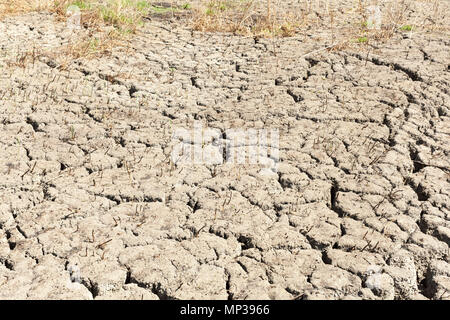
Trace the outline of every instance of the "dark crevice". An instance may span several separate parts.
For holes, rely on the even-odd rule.
[[[300,292],[294,289],[288,287],[284,289],[290,294],[295,297],[299,297],[301,294]]]
[[[7,259],[3,261],[1,259],[0,262],[4,262],[3,263],[8,270],[14,271],[14,263],[11,261]]]
[[[447,116],[447,113],[445,109],[443,108],[445,107],[439,106],[437,109],[437,110],[439,117]]]
[[[237,238],[237,241],[241,243],[241,246],[242,250],[245,250],[256,247],[252,244],[252,239],[248,237],[242,235]]]
[[[381,104],[382,103],[391,107],[391,108],[395,108],[398,107],[396,104],[386,100],[381,99],[379,100]]]
[[[299,95],[295,94],[291,89],[288,89],[287,92],[293,99],[296,103],[300,102],[304,100],[304,98]]]
[[[319,242],[312,237],[307,234],[304,234],[304,235],[309,243],[312,249],[313,249],[321,251],[325,250],[329,245]]]
[[[416,81],[423,81],[423,80],[418,74],[418,73],[406,67],[402,66],[397,63],[390,63],[382,61],[376,58],[372,58],[372,62],[376,64],[377,65],[392,66],[395,71],[401,71],[405,73],[411,80]]]
[[[102,123],[102,120],[95,116],[96,115],[91,114],[91,109],[87,107],[83,106],[82,109],[84,114],[86,114],[89,118],[98,123]]]
[[[190,78],[191,82],[192,86],[193,86],[199,89],[202,89],[197,80],[199,78],[195,77],[192,77]]]
[[[428,269],[424,276],[424,277],[420,282],[418,278],[418,288],[421,294],[430,299],[432,299],[435,295],[437,290],[436,285],[433,280],[432,272]]]
[[[369,61],[378,66],[382,66],[391,67],[396,71],[400,71],[406,74],[411,80],[416,81],[424,81],[417,72],[394,62],[387,62],[375,57],[369,58],[367,56],[367,58],[355,53],[351,55],[362,61]]]
[[[12,241],[8,241],[8,245],[10,250],[14,250],[16,246],[16,243]]]
[[[338,188],[336,183],[333,183],[333,184],[330,190],[330,203],[329,205],[330,209],[337,213],[340,218],[341,216],[341,218],[345,216],[345,212],[339,207],[337,206],[336,201],[338,194]]]
[[[55,196],[53,196],[49,193],[48,189],[49,187],[48,185],[44,185],[42,189],[43,193],[44,199],[48,201],[53,201],[55,200]]]
[[[426,192],[421,184],[420,183],[414,191],[416,192],[419,201],[427,201],[430,197],[430,195]]]
[[[10,231],[8,230],[5,231],[6,237],[6,241],[7,239],[8,245],[10,250],[14,250],[16,246],[16,242],[12,240],[11,239],[12,235]]]
[[[33,129],[35,132],[39,132],[40,131],[39,128],[39,124],[35,121],[33,120],[29,117],[26,118],[26,123],[31,125]]]
[[[130,98],[131,97],[133,97],[134,93],[138,92],[139,90],[133,85],[132,84],[128,90]]]
[[[125,284],[130,284],[131,282],[131,273],[128,269],[126,277]]]
[[[238,265],[239,264],[243,270],[247,273],[248,273],[248,269],[247,268],[243,263],[238,260],[236,261]]]
[[[16,228],[19,233],[26,239],[28,238],[26,234],[21,228],[19,225],[16,225]]]
[[[421,280],[423,281],[418,282],[418,289],[420,293],[429,299],[430,299],[434,296],[431,294],[430,295],[430,291],[428,287],[426,278],[425,278]]]
[[[414,169],[413,168],[413,173],[417,173],[418,172],[422,169],[426,167],[426,165],[418,161],[413,161]]]
[[[410,93],[403,91],[402,91],[405,96],[406,96],[408,103],[413,104],[420,104],[420,102]],[[405,118],[408,119],[407,110],[405,110]]]
[[[57,68],[58,66],[58,65],[55,61],[51,60],[47,57],[46,58],[44,62],[47,66],[53,69]]]
[[[283,179],[281,173],[278,173],[278,182],[284,191],[287,188],[292,188],[293,186],[293,182],[288,179]]]
[[[248,84],[244,84],[240,86],[240,91],[243,92],[247,91],[249,87]]]
[[[330,201],[331,207],[335,207],[336,203],[336,199],[337,191],[338,191],[337,187],[335,183],[333,183],[332,187],[330,189]]]
[[[347,234],[346,233],[346,232],[344,227],[342,223],[340,225],[341,237]],[[334,249],[334,244],[333,247]]]
[[[275,84],[276,86],[280,86],[283,85],[283,81],[284,82],[282,78],[280,77],[279,77],[275,79]]]
[[[90,291],[94,299],[99,295],[99,291],[98,284],[93,282],[89,279],[87,280],[89,281],[84,280],[80,283],[84,286]]]
[[[417,195],[419,201],[426,201],[430,198],[430,194],[427,192],[426,192],[424,188],[420,183],[416,186],[412,180],[410,179],[406,179],[406,183],[412,188]]]
[[[91,72],[85,69],[84,69],[81,68],[76,70],[80,71],[82,73],[83,73],[84,76],[87,76],[91,74]]]
[[[421,211],[420,216],[420,218],[417,224],[421,232],[424,232],[422,233],[427,234],[428,228],[428,226],[424,219],[425,212],[423,211]]]
[[[214,226],[210,226],[208,232],[226,240],[231,237],[233,237],[233,235],[227,233],[227,231],[222,229],[223,230],[216,230],[212,227]]]
[[[317,65],[320,61],[318,60],[313,59],[313,58],[308,57],[304,59],[307,61],[308,61],[308,62],[310,66],[310,68],[311,68]]]
[[[113,202],[117,205],[121,204],[121,199],[116,196],[111,195],[95,194],[93,195],[96,196],[103,197]]]
[[[231,284],[231,276],[230,274],[226,272],[227,274],[226,288],[228,296],[227,300],[233,300],[233,294],[234,293],[230,292]]]
[[[149,284],[144,282],[140,281],[133,277],[130,271],[128,271],[127,275],[126,284],[135,284],[139,287],[144,289],[149,290],[154,294],[157,295],[160,300],[174,300],[174,298],[169,296],[166,291],[167,290],[163,289],[160,283]]]
[[[426,165],[420,161],[418,159],[418,153],[416,150],[412,149],[410,149],[410,158],[413,162],[414,170],[413,168],[413,173],[417,173],[418,172],[422,169],[426,167]],[[418,141],[417,144],[419,144],[420,145]]]
[[[168,111],[164,109],[162,112],[162,116],[168,117],[168,118],[172,120],[176,119],[176,116],[167,112]]]
[[[171,297],[167,294],[166,290],[163,289],[160,283],[156,283],[155,285],[154,283],[151,289],[152,293],[153,293],[158,296],[159,299],[162,300],[175,300],[175,298]]]
[[[328,251],[322,251],[322,256],[321,254],[322,261],[326,264],[332,265],[331,264],[332,262],[330,258],[328,257],[327,252]]]
[[[193,213],[194,213],[199,209],[201,208],[199,204],[198,200],[194,199],[191,195],[187,204],[190,208],[191,208]]]

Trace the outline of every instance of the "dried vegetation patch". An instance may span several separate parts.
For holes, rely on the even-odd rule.
[[[139,0],[31,0],[0,1],[0,19],[16,14],[38,11],[46,11],[54,14],[60,22],[66,21],[73,12],[80,15],[79,22],[80,28],[70,36],[70,42],[51,52],[52,56],[68,61],[82,57],[88,58],[106,54],[114,47],[125,45],[147,20],[157,18],[165,20],[182,19],[181,23],[197,31],[206,32],[224,32],[244,36],[271,38],[302,36],[316,39],[320,42],[326,41],[329,50],[340,50],[350,47],[369,47],[388,40],[397,34],[437,31],[448,32],[448,2],[436,0],[397,1],[389,0],[380,1],[296,0],[283,0],[170,0],[162,2]],[[34,48],[27,53],[27,57],[19,56],[15,63],[21,65],[27,60],[33,60],[39,50]]]

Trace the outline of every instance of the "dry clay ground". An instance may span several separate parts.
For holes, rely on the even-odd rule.
[[[289,38],[273,39],[234,36],[229,34],[193,32],[182,20],[150,19],[126,48],[114,48],[110,54],[92,59],[79,59],[62,68],[47,54],[20,65],[7,60],[8,51],[30,51],[33,42],[63,42],[72,35],[49,13],[35,13],[6,18],[0,22],[1,67],[0,98],[0,299],[72,299],[320,299],[449,299],[450,291],[449,79],[449,35],[443,32],[396,33],[388,42],[366,49],[320,50],[331,43],[306,33]],[[230,128],[279,128],[280,159],[277,175],[260,175],[258,165],[178,165],[171,162],[172,134],[175,128],[192,128],[194,120],[223,132]]]

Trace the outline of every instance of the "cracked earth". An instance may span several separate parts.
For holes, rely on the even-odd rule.
[[[1,69],[0,96],[0,299],[450,299],[450,152],[449,91],[450,77],[449,34],[444,32],[401,33],[370,50],[323,50],[331,43],[305,35],[276,39],[268,39],[192,31],[181,19],[150,19],[125,48],[113,48],[110,54],[92,59],[79,59],[61,69],[56,61],[45,55],[21,67],[7,62],[8,53],[17,50],[30,51],[32,41],[64,43],[68,36],[64,24],[47,13],[33,13],[0,20]],[[193,128],[194,120],[223,132],[229,128],[279,129],[279,163],[276,175],[259,175],[255,165],[177,165],[170,161],[174,128]]]

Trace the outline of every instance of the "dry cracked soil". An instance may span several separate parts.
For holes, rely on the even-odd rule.
[[[19,66],[17,60],[36,43],[58,46],[74,35],[52,14],[43,12],[7,17],[0,21],[0,70],[0,299],[448,299],[450,295],[450,230],[449,135],[450,77],[449,34],[441,31],[399,32],[380,45],[329,51],[325,28],[318,39],[310,31],[293,37],[272,39],[193,31],[181,17],[163,18],[151,17],[126,46],[112,48],[110,53],[90,59],[79,58],[62,67],[51,55],[42,55]],[[174,143],[172,135],[176,128],[192,129],[195,123],[221,131],[220,140],[226,140],[227,129],[279,129],[279,155],[277,171],[262,175],[260,165],[234,164],[177,163],[171,160]]]

